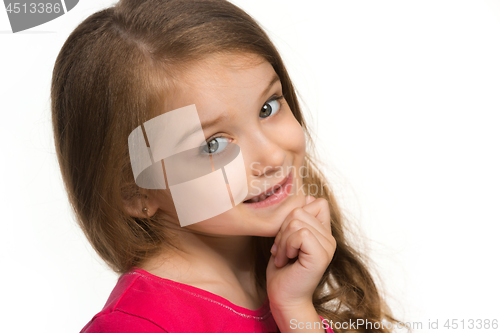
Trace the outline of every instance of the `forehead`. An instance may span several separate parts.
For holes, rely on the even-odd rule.
[[[219,106],[218,104],[254,102],[276,74],[271,64],[261,56],[250,54],[227,53],[213,55],[186,65],[176,78],[172,92],[167,100],[167,111],[174,110],[187,105],[196,104],[200,117],[204,110]]]
[[[267,70],[272,70],[272,66],[263,58],[257,55],[244,53],[222,53],[220,54],[215,54],[194,62],[187,66],[186,69],[181,77],[181,83],[187,83],[195,81],[201,77],[205,78],[220,79],[229,79],[234,75],[243,75],[250,73],[264,72]]]

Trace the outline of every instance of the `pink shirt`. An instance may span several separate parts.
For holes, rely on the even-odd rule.
[[[258,310],[251,310],[238,306],[215,294],[195,287],[159,277],[139,268],[134,269],[120,276],[103,309],[93,317],[91,321],[79,333],[138,333],[149,332],[153,333],[202,332],[239,332],[243,333],[270,332],[279,332],[270,310],[268,298]],[[329,328],[327,332],[334,332]]]

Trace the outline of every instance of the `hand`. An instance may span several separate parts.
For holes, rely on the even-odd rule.
[[[267,277],[267,290],[270,303],[275,310],[287,312],[295,312],[312,304],[312,296],[319,282],[332,259],[336,248],[336,242],[331,233],[330,213],[328,203],[324,198],[315,199],[311,196],[307,196],[305,206],[294,209],[284,221],[275,239],[275,244],[271,250],[272,255],[268,264],[266,273]]]

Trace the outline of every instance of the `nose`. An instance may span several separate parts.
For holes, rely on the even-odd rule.
[[[286,158],[286,150],[278,143],[281,142],[271,135],[266,135],[264,132],[254,132],[246,149],[249,160],[251,175],[257,177],[265,175],[269,176],[283,168]]]

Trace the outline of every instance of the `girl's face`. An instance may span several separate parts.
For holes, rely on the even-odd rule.
[[[242,202],[226,212],[209,219],[184,227],[194,232],[215,235],[248,235],[272,237],[276,235],[283,221],[292,210],[305,204],[305,194],[302,190],[302,180],[299,174],[304,174],[305,140],[303,129],[295,118],[283,95],[281,83],[271,64],[259,56],[247,54],[224,54],[209,57],[190,66],[176,78],[174,91],[166,101],[167,112],[195,103],[208,146],[213,148],[215,154],[224,148],[224,143],[229,142],[237,144],[241,150],[245,164],[248,188],[249,192],[245,199],[249,199],[269,190],[291,176],[291,182],[288,186],[289,192],[281,201],[270,205],[254,204]],[[172,214],[173,201],[168,188],[156,202],[158,210]],[[220,116],[220,120],[209,126],[204,125]]]

